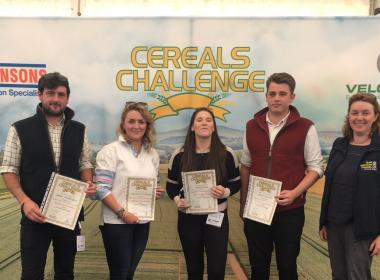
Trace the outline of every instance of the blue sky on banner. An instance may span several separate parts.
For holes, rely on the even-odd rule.
[[[181,49],[194,45],[201,50],[210,46],[214,51],[218,47],[223,47],[224,60],[228,61],[231,49],[235,47],[250,47],[249,55],[251,62],[248,71],[264,70],[265,77],[274,72],[287,71],[295,76],[297,83],[295,104],[304,115],[314,120],[319,131],[339,131],[346,109],[346,96],[359,90],[372,91],[380,96],[380,73],[376,66],[377,60],[380,54],[380,18],[295,18],[207,19],[203,18],[191,19],[160,18],[130,19],[123,18],[113,19],[20,19],[0,18],[0,28],[2,32],[2,47],[0,53],[0,63],[27,63],[46,64],[47,71],[59,71],[68,76],[72,89],[70,105],[77,113],[77,118],[87,124],[92,142],[108,142],[114,139],[115,131],[122,105],[127,100],[141,100],[153,102],[152,98],[141,92],[127,92],[119,90],[115,82],[116,73],[121,69],[133,68],[130,57],[132,49],[137,46],[175,46]],[[254,113],[265,105],[265,95],[258,93],[232,93],[226,99],[225,108],[232,113],[226,115],[226,122],[218,121],[219,124],[231,129],[244,130],[245,123]],[[38,97],[14,97],[0,94],[1,122],[0,126],[1,146],[11,123],[34,112]],[[157,130],[163,132],[186,128],[191,111],[184,110],[176,117],[168,117],[157,120]]]

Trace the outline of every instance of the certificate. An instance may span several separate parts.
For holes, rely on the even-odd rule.
[[[139,218],[139,220],[149,221],[153,221],[155,212],[156,190],[157,180],[156,178],[136,177],[127,177],[125,191],[126,189],[126,211],[132,213]]]
[[[211,192],[211,187],[216,185],[216,181],[215,170],[201,170],[203,171],[182,172],[182,177],[185,195],[185,198],[188,200],[190,207],[186,209],[186,213],[190,213],[205,214],[218,212],[218,203],[216,198],[212,197]]]
[[[86,194],[85,192],[88,186],[88,183],[64,176],[57,173],[53,172],[46,190],[44,198],[41,205],[42,214],[46,217],[45,221],[55,225],[73,230],[75,228]]]
[[[245,208],[244,209],[243,217],[262,223],[269,225],[271,224],[273,217],[277,204],[275,196],[279,195],[281,190],[282,182],[265,178],[254,176],[251,175],[249,180],[248,191]]]

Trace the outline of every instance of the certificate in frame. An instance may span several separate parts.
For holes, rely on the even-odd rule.
[[[182,177],[185,194],[185,198],[188,200],[190,207],[186,209],[186,213],[199,214],[205,214],[214,213],[218,212],[218,202],[216,198],[212,197],[210,189],[211,187],[216,185],[216,181],[215,170],[202,170],[200,171],[182,172]]]
[[[53,172],[46,190],[44,198],[41,205],[42,214],[46,217],[45,221],[52,224],[72,230],[75,228],[86,194],[85,192],[89,184],[81,181]]]
[[[281,190],[282,182],[261,177],[250,175],[247,197],[243,215],[243,218],[247,218],[264,224],[271,225],[273,217],[277,204],[274,196],[278,196]]]

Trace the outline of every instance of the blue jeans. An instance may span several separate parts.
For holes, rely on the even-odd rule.
[[[47,254],[51,242],[53,243],[54,255],[54,270],[55,274],[54,279],[59,280],[70,280],[74,279],[74,266],[76,251],[76,236],[80,234],[78,226],[73,230],[67,229],[46,223],[47,224],[22,224],[20,232],[21,259],[22,271],[21,280],[43,280]]]
[[[133,279],[134,273],[145,249],[148,240],[149,232],[149,223],[145,224],[105,224],[99,227],[101,231],[110,273],[110,280],[120,280]]]
[[[300,241],[305,219],[303,207],[287,211],[276,213],[270,226],[244,218],[244,230],[248,245],[251,270],[251,279],[260,280],[269,280],[271,257],[275,245],[277,267],[280,280],[298,280],[297,265],[297,260],[300,250]]]

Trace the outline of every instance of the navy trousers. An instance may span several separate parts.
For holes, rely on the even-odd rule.
[[[300,241],[305,220],[304,207],[276,213],[270,226],[247,219],[244,220],[244,229],[248,245],[251,270],[251,279],[260,280],[269,280],[271,257],[275,245],[277,267],[280,280],[298,280],[297,265],[297,260],[300,250]]]
[[[76,236],[80,234],[80,231],[78,226],[73,230],[67,229],[46,223],[47,224],[31,224],[21,225],[20,238],[22,271],[21,276],[21,280],[43,280],[47,254],[50,245],[52,242],[54,254],[54,270],[55,274],[54,279],[59,280],[70,280],[74,279],[74,266],[76,251]]]
[[[110,274],[110,280],[128,280],[133,279],[135,271],[144,251],[148,240],[149,232],[149,223],[144,224],[105,224],[100,226]]]

